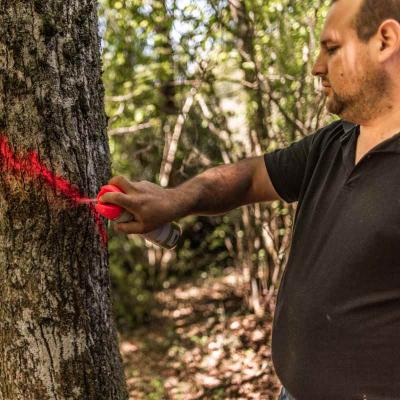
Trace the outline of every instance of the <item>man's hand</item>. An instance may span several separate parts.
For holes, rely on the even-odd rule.
[[[128,180],[122,176],[115,176],[108,183],[116,186],[126,193],[111,192],[104,194],[100,199],[101,202],[115,204],[125,209],[134,216],[134,221],[126,223],[118,223],[115,227],[116,231],[128,234],[132,233],[139,234],[145,233],[153,230],[179,217],[176,200],[173,197],[173,191],[169,189],[165,189],[157,185],[147,181],[134,182]]]

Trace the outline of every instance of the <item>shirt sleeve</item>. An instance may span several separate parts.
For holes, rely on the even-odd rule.
[[[298,201],[303,182],[305,176],[306,166],[316,132],[298,141],[283,149],[264,154],[264,159],[266,167],[272,183],[276,191],[282,199],[289,203]]]

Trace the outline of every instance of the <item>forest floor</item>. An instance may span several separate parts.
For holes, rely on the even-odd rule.
[[[157,294],[158,305],[150,324],[135,330],[129,337],[121,337],[120,345],[131,400],[192,400],[203,399],[218,400],[241,399],[276,400],[280,385],[272,365],[270,343],[271,337],[272,319],[269,315],[260,321],[243,306],[243,297],[237,274],[231,271],[222,277],[201,279],[196,283],[185,283],[173,289],[165,290]]]

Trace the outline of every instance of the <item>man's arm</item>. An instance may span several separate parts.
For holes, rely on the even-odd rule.
[[[209,169],[184,183],[174,188],[165,189],[152,183],[144,181],[140,182],[131,182],[120,176],[112,178],[109,183],[120,187],[127,194],[115,193],[108,193],[102,196],[101,201],[116,204],[128,210],[135,218],[134,222],[117,224],[117,230],[126,233],[142,233],[147,232],[165,223],[190,215],[218,215],[247,204],[280,199],[271,182],[262,156],[243,160],[238,163],[220,166]]]
[[[218,215],[247,204],[251,204],[259,202],[276,200],[280,199],[272,184],[265,165],[263,156],[243,160],[234,164],[223,165],[209,169],[192,179],[173,189],[177,197],[181,199],[180,203],[187,206],[183,210],[184,215]]]

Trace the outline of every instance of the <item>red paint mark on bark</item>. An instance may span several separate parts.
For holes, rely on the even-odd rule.
[[[41,179],[50,187],[57,192],[73,202],[77,206],[82,204],[81,201],[87,197],[82,197],[79,190],[68,181],[60,176],[55,175],[41,162],[37,153],[32,151],[24,155],[16,155],[8,143],[8,139],[4,136],[0,136],[0,171],[9,172],[15,175],[19,173],[34,179]],[[93,204],[89,204],[89,208],[95,218],[95,222],[104,245],[108,242],[107,233],[103,223]]]

